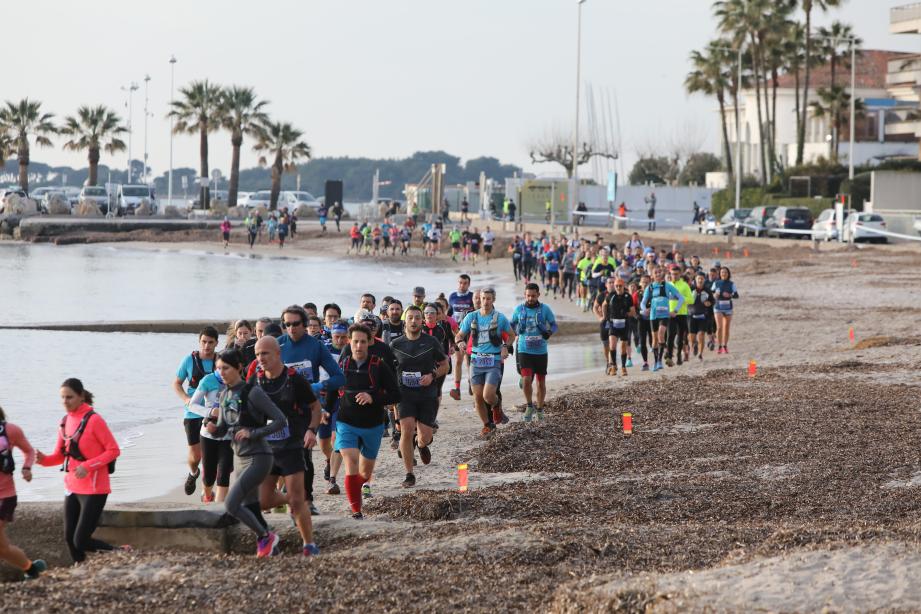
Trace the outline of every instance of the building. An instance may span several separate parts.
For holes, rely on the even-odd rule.
[[[889,124],[902,122],[904,116],[892,112],[902,104],[893,97],[887,88],[889,66],[904,59],[904,53],[878,50],[863,50],[857,57],[855,73],[856,95],[863,103],[866,111],[856,118],[854,156],[856,165],[871,164],[894,158],[917,158],[919,154],[918,140],[901,130],[889,130]],[[788,167],[795,164],[797,147],[796,94],[794,74],[780,75],[778,82],[775,119],[776,125],[776,154],[782,165]],[[740,109],[742,164],[743,174],[758,176],[761,171],[761,148],[755,90],[742,90]],[[817,116],[813,109],[808,108],[804,148],[804,163],[812,163],[821,158],[828,159],[832,157],[832,118]],[[810,74],[809,102],[819,101],[818,90],[832,86],[830,65],[815,67]],[[848,164],[850,127],[848,110],[844,108],[840,124],[838,159],[842,164]],[[834,84],[850,89],[850,58],[838,64]],[[731,148],[735,159],[736,142],[734,108],[731,99],[725,115]]]
[[[891,110],[894,120],[885,127],[887,137],[921,140],[921,116],[919,116],[919,102],[921,102],[921,54],[903,54],[889,61],[886,80],[888,91],[896,103]],[[892,8],[890,12],[890,33],[897,34],[921,35],[921,2],[909,5]]]

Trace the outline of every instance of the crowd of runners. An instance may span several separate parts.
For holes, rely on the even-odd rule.
[[[423,287],[414,287],[408,300],[364,292],[352,317],[336,304],[292,304],[275,317],[236,321],[226,333],[207,326],[198,334],[197,349],[182,357],[171,386],[183,404],[188,469],[183,490],[192,497],[201,483],[201,502],[219,502],[255,534],[259,557],[277,554],[279,538],[266,521],[262,512],[285,506],[300,534],[303,556],[317,555],[311,517],[317,514],[313,449],[319,447],[323,456],[323,491],[332,496],[345,492],[349,514],[360,520],[363,499],[371,498],[375,464],[384,441],[401,460],[405,470],[404,489],[416,486],[415,465],[431,463],[444,387],[452,399],[471,398],[475,409],[479,438],[488,438],[508,420],[500,389],[512,360],[525,401],[519,408],[525,422],[544,420],[549,341],[559,328],[554,310],[543,299],[574,302],[597,317],[609,375],[628,375],[634,350],[642,357],[642,369],[655,371],[704,356],[706,350],[727,353],[734,300],[739,296],[729,268],[716,263],[705,269],[697,256],[687,257],[676,246],[656,250],[635,234],[621,247],[603,239],[524,234],[511,240],[508,249],[516,280],[524,284],[523,299],[508,316],[495,309],[496,291],[491,287],[472,288],[470,275],[460,274],[455,291],[430,299]],[[93,398],[78,379],[67,379],[60,388],[65,415],[59,426],[56,448],[49,454],[33,451],[21,430],[0,414],[0,558],[23,569],[26,577],[36,577],[45,567],[8,542],[4,530],[16,506],[12,449],[17,446],[24,454],[22,478],[30,481],[33,464],[65,467],[65,537],[74,562],[83,561],[87,553],[114,549],[93,537],[110,490],[109,476],[121,451],[102,417],[92,409]],[[487,227],[486,233],[448,234],[454,256],[475,261],[480,241],[488,258],[494,237]]]
[[[421,243],[422,254],[429,258],[436,257],[443,248],[450,247],[451,258],[453,262],[471,262],[474,266],[482,256],[487,263],[492,259],[496,235],[488,225],[482,232],[478,226],[471,226],[469,222],[461,226],[453,225],[447,228],[444,219],[429,217],[419,225],[414,217],[407,217],[401,225],[393,221],[389,217],[385,217],[383,223],[371,223],[366,220],[354,222],[349,230],[349,254],[376,256],[395,256],[398,249],[401,256],[410,256],[413,252],[413,247]]]

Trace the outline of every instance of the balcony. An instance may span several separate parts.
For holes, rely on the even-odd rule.
[[[921,33],[921,2],[907,5],[890,9],[890,32],[894,34],[916,34]]]

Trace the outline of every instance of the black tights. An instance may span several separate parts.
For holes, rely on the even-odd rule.
[[[305,496],[305,500],[313,502],[313,484],[315,471],[312,459],[312,450],[308,448],[304,448],[303,453],[306,469],[304,474]]]
[[[105,542],[93,538],[92,536],[97,527],[107,499],[107,494],[88,495],[80,494],[70,494],[65,497],[64,511],[65,517],[65,539],[73,561],[79,563],[85,561],[87,552],[109,551],[114,550],[113,546]]]
[[[234,455],[230,440],[216,440],[205,437],[201,437],[203,485],[210,487],[216,484],[220,487],[228,487],[231,474],[234,468]]]
[[[677,352],[680,356],[684,346],[687,344],[688,332],[688,315],[677,315],[670,319],[668,327],[667,342],[667,357],[672,359],[676,338],[677,340]]]
[[[651,322],[647,319],[639,318],[638,322],[639,324],[639,344],[644,363],[648,363],[648,350],[652,343],[652,334]]]

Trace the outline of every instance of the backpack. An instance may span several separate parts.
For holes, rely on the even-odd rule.
[[[488,329],[489,339],[491,344],[500,348],[502,344],[501,336],[498,331],[499,313],[494,308]],[[473,337],[474,346],[478,344],[479,332],[478,315],[475,315],[471,323],[470,333]]]
[[[0,421],[0,437],[6,440],[7,444],[6,449],[0,453],[0,473],[13,474],[15,470],[15,463],[12,452],[12,445],[6,433],[6,421]]]
[[[546,325],[546,320],[544,319],[543,304],[539,303],[537,304],[536,325],[539,332],[543,334],[549,332],[551,328]],[[522,335],[525,331],[524,317],[519,320],[517,334]],[[518,308],[523,317],[526,313],[526,306],[523,302]]]
[[[197,388],[201,380],[209,373],[205,371],[203,362],[198,351],[194,351],[191,353],[192,361],[192,372],[189,378],[188,384],[190,388]],[[211,373],[213,373],[216,361],[216,357],[212,361]]]
[[[662,282],[659,287],[659,293],[660,291],[659,298],[668,298],[667,285],[668,282]],[[651,306],[652,296],[652,292],[650,292],[650,295],[645,304],[643,308],[648,308]],[[658,283],[657,281],[653,283]]]
[[[379,365],[382,364],[381,356],[369,354],[368,363],[369,363],[368,372],[369,379],[372,391],[377,389],[377,379],[376,375],[378,371]],[[341,361],[340,366],[344,374],[348,369],[353,356],[349,355]],[[339,396],[344,397],[346,393],[345,390],[345,386],[339,389]]]
[[[90,418],[96,414],[95,410],[90,410],[82,419],[77,428],[69,438],[66,436],[65,429],[66,416],[61,420],[60,427],[60,431],[62,439],[62,446],[61,451],[65,458],[61,471],[67,472],[69,465],[69,460],[72,458],[79,461],[86,461],[79,447],[79,442],[87,425]],[[115,472],[116,461],[114,460],[108,464],[108,473],[111,474]]]

